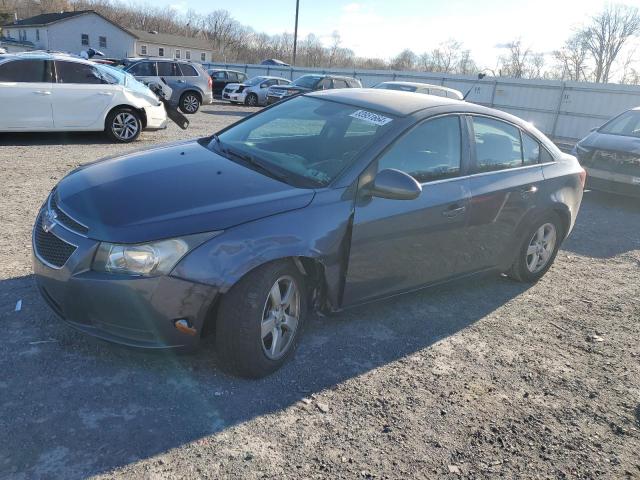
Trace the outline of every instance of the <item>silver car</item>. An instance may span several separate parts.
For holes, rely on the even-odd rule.
[[[160,83],[162,78],[174,92],[170,100],[171,105],[179,108],[185,114],[195,114],[202,104],[207,105],[213,103],[212,84],[211,78],[200,64],[185,61],[165,59],[143,58],[145,59],[129,59],[124,70],[133,75],[139,80],[147,84],[151,82]]]
[[[238,83],[228,84],[224,89],[222,93],[222,99],[235,103],[243,103],[249,106],[259,106],[266,105],[267,101],[267,92],[270,86],[289,85],[292,81],[279,77],[261,76],[257,76],[243,83]]]
[[[383,82],[372,88],[404,91],[439,96],[459,100],[463,100],[464,96],[460,91],[439,85],[435,85],[416,82],[392,81],[387,82]]]

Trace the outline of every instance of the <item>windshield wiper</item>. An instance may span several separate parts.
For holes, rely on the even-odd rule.
[[[262,162],[251,155],[246,153],[230,149],[227,147],[223,147],[219,139],[217,141],[219,146],[223,149],[222,152],[235,157],[247,163],[248,163],[262,171],[268,175],[276,178],[285,182],[285,183],[289,183],[290,177],[286,174],[275,171],[267,166]],[[217,135],[213,137],[215,141]]]

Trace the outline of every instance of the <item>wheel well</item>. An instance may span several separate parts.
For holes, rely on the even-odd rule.
[[[107,114],[105,118],[105,130],[107,127],[106,122],[110,115],[115,111],[119,109],[123,109],[132,110],[138,113],[140,116],[142,124],[142,128],[145,129],[147,125],[147,119],[145,110],[142,108],[137,108],[130,105],[122,104],[123,105],[118,105],[112,108]]]
[[[309,292],[309,305],[311,309],[320,309],[324,308],[325,300],[326,283],[324,265],[315,258],[298,256],[286,257],[272,260],[266,263],[285,261],[291,261],[299,271],[307,279]],[[215,334],[215,324],[222,295],[217,296],[208,309],[204,323],[201,332],[201,337],[205,337],[210,335]],[[266,264],[263,263],[246,272],[242,277],[238,278],[234,285],[258,268]]]

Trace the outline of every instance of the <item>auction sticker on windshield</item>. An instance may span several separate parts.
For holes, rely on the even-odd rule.
[[[350,114],[351,117],[362,120],[366,122],[380,126],[386,125],[393,120],[392,119],[381,115],[363,110],[359,110]]]

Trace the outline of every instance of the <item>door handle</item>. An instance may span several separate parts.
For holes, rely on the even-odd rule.
[[[33,91],[34,94],[41,95],[51,95],[51,91]]]
[[[444,211],[443,210],[442,215],[448,218],[453,218],[462,214],[466,211],[466,207],[455,204],[456,205],[452,205]]]
[[[521,194],[523,197],[527,197],[534,194],[538,191],[538,187],[534,185],[531,185],[523,187],[520,190]]]

